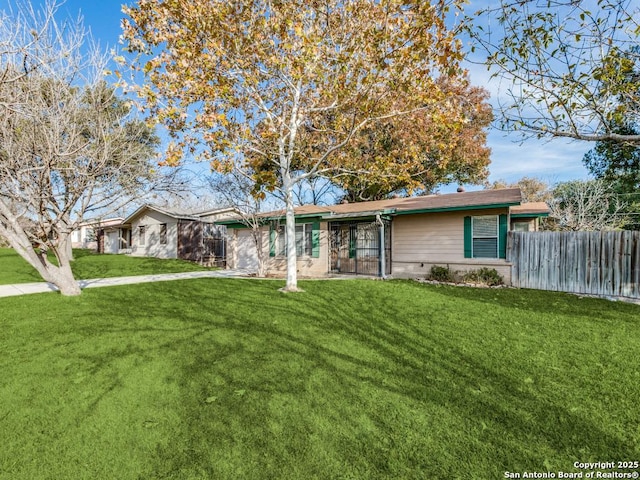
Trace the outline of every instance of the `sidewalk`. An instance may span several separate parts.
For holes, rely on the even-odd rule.
[[[247,270],[216,270],[214,271],[203,271],[163,274],[144,275],[121,277],[91,279],[77,281],[81,289],[133,284],[199,278],[241,278],[250,276],[251,272]],[[26,283],[6,285],[0,285],[0,297],[6,297],[48,292],[56,291],[59,289],[52,284],[44,282]]]

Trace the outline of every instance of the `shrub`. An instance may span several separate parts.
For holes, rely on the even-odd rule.
[[[447,267],[439,266],[435,265],[431,267],[429,279],[441,282],[452,282],[455,280],[453,272]]]
[[[498,273],[496,269],[488,268],[484,267],[477,270],[473,270],[466,273],[463,278],[465,282],[485,284],[485,285],[492,286],[502,285],[504,282],[502,276]]]

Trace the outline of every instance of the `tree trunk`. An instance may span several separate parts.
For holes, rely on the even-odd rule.
[[[31,244],[27,246],[27,242],[20,242],[20,237],[16,235],[8,238],[10,244],[19,255],[33,267],[38,271],[43,280],[56,286],[62,295],[69,296],[81,295],[81,290],[73,275],[69,260],[64,253],[59,252],[58,257],[59,266],[54,265],[49,262],[45,253],[37,253]]]
[[[65,254],[69,260],[69,261],[73,261],[74,259],[72,247],[72,242],[71,235],[69,235],[63,240],[62,245],[63,243],[62,247],[65,251]]]
[[[287,292],[296,292],[300,291],[297,285],[297,263],[296,246],[295,223],[295,218],[293,196],[292,186],[290,176],[287,171],[283,181],[286,209],[286,223],[285,230],[287,262],[286,280],[286,284],[282,291]]]
[[[264,254],[263,243],[262,231],[259,225],[252,225],[252,235],[256,249],[258,265],[257,275],[260,279],[266,276],[266,270]]]
[[[63,267],[54,267],[54,271],[51,274],[52,279],[51,283],[57,286],[61,294],[67,296],[76,296],[81,294],[81,290],[72,273],[70,266],[68,264]]]

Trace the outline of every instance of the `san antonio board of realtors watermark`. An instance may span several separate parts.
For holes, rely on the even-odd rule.
[[[533,471],[515,472],[505,471],[503,478],[510,479],[636,479],[640,478],[640,474],[638,470],[640,463],[639,461],[619,461],[617,462],[574,462],[573,467],[579,471],[570,472],[560,471],[553,472],[547,471]]]

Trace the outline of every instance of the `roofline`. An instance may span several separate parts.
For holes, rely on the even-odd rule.
[[[415,214],[473,210],[504,208],[520,205],[520,202],[505,202],[501,203],[457,206],[453,207],[441,207],[406,210],[397,210],[396,208],[344,213],[335,213],[330,211],[300,214],[295,215],[295,219],[315,218],[319,218],[326,221],[351,218],[357,218],[374,217],[378,215],[394,216]],[[229,226],[236,224],[244,224],[236,219],[229,219],[215,222],[219,224]],[[284,218],[285,214],[276,216],[272,215],[261,217],[262,221],[267,222]],[[238,229],[243,227],[234,227]],[[537,216],[535,215],[526,215],[529,216]]]
[[[310,218],[323,218],[324,214],[325,215],[331,212],[329,211],[325,212],[321,212],[301,214],[295,214],[295,218],[299,219]],[[279,220],[287,217],[284,213],[283,215],[271,216],[259,217],[267,221]]]
[[[392,209],[385,209],[366,211],[346,213],[337,213],[331,212],[322,216],[322,220],[328,220],[348,218],[366,218],[375,217],[379,215],[392,215],[396,213],[396,208]]]
[[[513,206],[520,205],[520,202],[507,202],[505,203],[492,204],[472,205],[449,207],[441,207],[409,210],[397,211],[392,214],[395,215],[406,215],[410,214],[433,213],[455,211],[476,210],[500,208],[507,208]]]
[[[230,211],[239,212],[238,208],[232,207],[226,207],[224,208],[205,210],[191,215],[198,217],[207,216],[216,213],[220,213]]]
[[[144,204],[136,210],[131,214],[125,218],[123,223],[130,223],[131,219],[137,215],[141,212],[146,208],[153,210],[157,212],[175,219],[200,220],[197,216],[187,214],[181,215],[176,214],[156,206],[149,204]]]
[[[530,213],[512,213],[510,214],[511,218],[526,218],[537,217],[547,217],[551,214],[548,212],[532,212]]]

